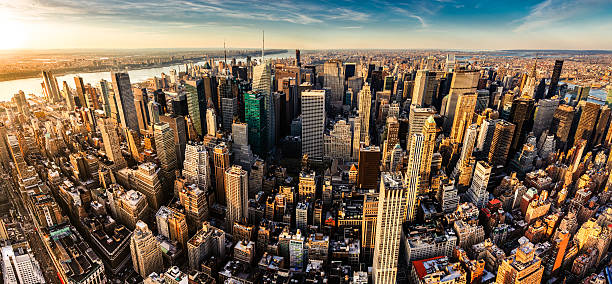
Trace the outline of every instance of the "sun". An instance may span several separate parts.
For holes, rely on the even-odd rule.
[[[0,50],[7,49],[13,49],[22,48],[27,35],[25,30],[24,25],[18,18],[11,14],[6,11],[0,11],[0,30],[3,30],[0,34]]]

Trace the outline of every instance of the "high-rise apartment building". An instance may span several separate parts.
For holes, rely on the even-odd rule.
[[[155,216],[157,227],[158,234],[162,235],[171,240],[180,243],[182,248],[186,248],[187,243],[188,239],[188,227],[186,217],[180,210],[176,208],[170,207],[161,206],[157,212]]]
[[[523,237],[519,241],[519,246],[514,254],[509,256],[503,260],[498,269],[496,281],[495,284],[526,283],[541,283],[544,270],[541,258],[536,253],[536,247],[527,238]]]
[[[479,208],[483,208],[488,201],[489,195],[487,189],[492,169],[487,162],[483,161],[478,161],[475,166],[474,173],[471,186],[468,190],[467,195],[468,199]]]

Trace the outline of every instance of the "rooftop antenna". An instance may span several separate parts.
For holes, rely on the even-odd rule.
[[[227,65],[227,52],[225,38],[224,41],[224,64]]]
[[[262,64],[264,61],[264,54],[265,38],[265,32],[266,31],[262,30],[262,52],[261,50]]]

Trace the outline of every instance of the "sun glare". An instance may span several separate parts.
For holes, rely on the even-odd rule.
[[[8,13],[4,11],[0,11],[0,30],[3,30],[0,34],[0,50],[5,49],[11,49],[22,48],[26,37],[24,26],[15,16]]]

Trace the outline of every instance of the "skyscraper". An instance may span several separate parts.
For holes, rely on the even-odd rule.
[[[548,96],[545,97],[550,98],[556,95],[557,95],[558,88],[558,84],[562,70],[563,65],[564,61],[562,60],[555,60],[555,63],[547,95]]]
[[[115,125],[110,118],[100,118],[98,125],[100,129],[102,136],[104,147],[105,153],[109,160],[113,161],[115,169],[118,170],[127,166],[126,162],[122,155],[121,150],[119,138],[118,138]]]
[[[56,79],[51,72],[52,71],[42,71],[43,87],[43,89],[46,95],[47,100],[50,101],[56,102],[61,101],[61,98],[59,89],[58,84]]]
[[[248,215],[248,179],[247,172],[245,171],[239,166],[234,165],[225,172],[225,189],[227,197],[227,206],[226,221],[229,226],[226,228],[233,228],[233,224],[237,222],[246,222]]]
[[[157,240],[147,225],[147,224],[142,221],[138,221],[132,236],[130,244],[133,267],[136,272],[144,278],[145,278],[152,272],[160,271],[163,267],[163,262],[161,249]]]
[[[410,151],[406,174],[405,175],[405,184],[407,191],[405,198],[406,206],[402,220],[412,221],[416,214],[416,202],[417,194],[421,185],[421,174],[420,176],[424,147],[424,134],[418,133],[411,138]]]
[[[457,101],[461,95],[470,94],[475,94],[477,90],[477,87],[480,76],[480,73],[475,70],[468,71],[456,71],[453,75],[450,88],[449,94],[446,99],[446,104],[442,106],[441,114],[446,116],[445,124],[444,129],[448,131],[451,127],[455,120],[455,112],[457,109]]]
[[[543,131],[549,129],[551,125],[555,111],[559,105],[559,99],[542,99],[537,102],[537,105],[535,111],[534,119],[533,132],[535,137],[540,137]]]
[[[570,135],[570,131],[572,127],[575,111],[573,107],[569,105],[563,105],[559,106],[555,111],[553,117],[551,128],[551,133],[555,135],[560,143],[559,147],[561,150],[573,141],[569,141]]]
[[[466,130],[472,123],[477,97],[476,93],[468,93],[459,95],[454,113],[454,118],[451,130],[450,138],[456,143],[463,141],[463,135],[465,134]]]
[[[216,119],[217,121],[217,116],[215,111],[214,108],[208,108],[206,111],[206,124],[207,128],[206,130],[206,134],[210,136],[216,136],[217,130],[217,124]]]
[[[157,156],[160,162],[160,166],[163,171],[166,178],[174,177],[174,171],[177,167],[177,161],[174,136],[174,131],[170,127],[168,123],[161,123],[161,122],[154,125],[154,134],[155,144]]]
[[[433,101],[438,90],[439,81],[437,75],[435,71],[423,70],[417,70],[414,82],[414,89],[412,95],[412,99],[411,104],[420,107],[427,107],[432,105]]]
[[[134,89],[137,91],[134,95],[134,101],[136,112],[137,119],[140,131],[142,135],[146,134],[151,125],[150,121],[150,117],[148,109],[148,99],[146,87],[142,89]]]
[[[209,159],[208,152],[204,145],[192,143],[186,145],[184,166],[183,167],[183,174],[188,181],[197,184],[200,188],[204,189],[208,189],[211,183],[211,177],[209,163]]]
[[[433,153],[436,143],[437,126],[433,116],[430,115],[427,119],[421,133],[422,133],[423,137],[423,146],[422,153],[421,164],[419,172],[419,187],[418,189],[420,193],[425,193],[429,191],[430,187],[430,183],[431,169]]]
[[[363,87],[359,93],[359,105],[358,109],[359,117],[359,133],[355,132],[355,135],[359,135],[359,142],[364,142],[369,146],[369,132],[371,109],[372,96],[371,94],[370,85],[366,83]]]
[[[204,112],[207,106],[207,100],[205,92],[205,83],[204,79],[200,79],[195,82],[195,86],[188,84],[184,85],[186,93],[187,105],[188,112],[196,132],[199,136],[203,136],[205,132],[207,127],[207,123]]]
[[[184,116],[173,114],[168,114],[160,116],[158,122],[167,123],[173,131],[174,137],[175,150],[177,159],[177,166],[182,167],[184,160],[185,156],[185,152],[187,140],[187,134],[186,121]]]
[[[267,153],[267,136],[268,126],[265,120],[265,111],[264,102],[265,104],[264,96],[260,93],[247,93],[244,98],[245,110],[245,119],[248,126],[249,137],[249,142],[255,154],[262,155]]]
[[[515,125],[511,123],[504,120],[502,120],[496,124],[491,145],[488,156],[488,160],[492,167],[502,166],[505,165],[510,148],[512,139],[514,137]]]
[[[230,167],[229,158],[229,152],[228,148],[224,142],[214,147],[213,152],[213,161],[215,169],[215,183],[216,189],[215,194],[217,202],[224,205],[226,204],[225,179],[225,174],[226,170]]]
[[[139,131],[138,122],[132,89],[128,73],[116,72],[111,72],[112,81],[115,95],[119,98],[117,101],[117,107],[119,111],[120,123],[124,129],[131,129],[135,131]],[[80,104],[84,105],[86,103],[84,101]],[[79,93],[79,99],[81,99],[81,95]]]
[[[380,172],[381,156],[381,152],[379,146],[365,146],[360,149],[358,165],[357,187],[364,189],[375,189],[377,185],[378,177]]]
[[[488,200],[489,194],[487,188],[491,172],[491,168],[487,162],[483,161],[478,161],[476,164],[473,177],[471,186],[467,193],[467,198],[479,208],[483,208]]]
[[[527,135],[531,132],[533,125],[534,109],[535,101],[533,98],[525,97],[521,97],[513,101],[509,121],[515,125],[514,134],[512,141],[511,148],[511,152],[513,153],[521,147],[525,143]]]
[[[76,93],[77,91],[78,102],[77,106],[84,108],[87,107],[87,102],[85,96],[85,85],[82,77],[76,76],[75,78],[74,76],[75,85]],[[131,85],[128,85],[130,91],[131,93]],[[115,93],[118,94],[117,89],[115,89]]]
[[[378,203],[377,218],[375,233],[375,246],[374,251],[372,276],[374,284],[392,284],[396,283],[398,259],[400,248],[400,239],[401,235],[403,218],[406,214],[406,187],[400,173],[395,173],[385,172],[381,174],[380,191]],[[413,141],[422,140],[422,137],[414,139]]]
[[[302,154],[307,155],[311,158],[322,158],[324,153],[324,147],[323,140],[325,124],[325,90],[313,90],[311,91],[305,91],[301,93],[302,101]]]
[[[600,108],[600,104],[585,101],[581,101],[578,106],[580,113],[580,117],[576,131],[574,135],[574,145],[579,139],[584,139],[590,142],[592,137],[599,113]]]

